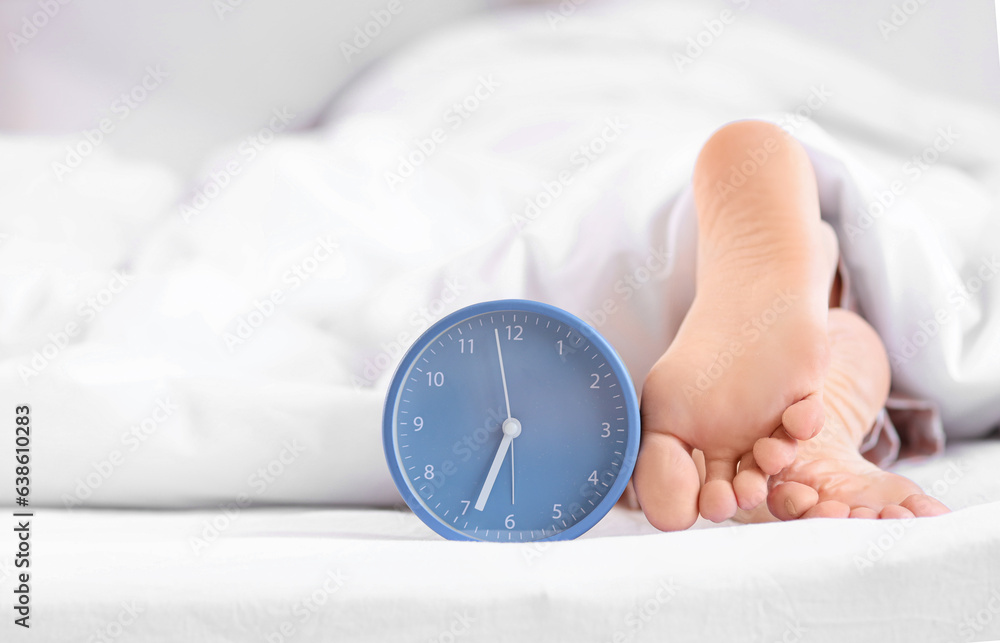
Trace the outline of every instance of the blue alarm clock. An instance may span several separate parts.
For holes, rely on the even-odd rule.
[[[628,372],[614,349],[596,330],[572,314],[550,305],[526,300],[503,300],[476,304],[454,312],[430,327],[406,352],[391,381],[383,414],[383,442],[386,459],[396,486],[409,507],[432,529],[448,539],[513,542],[568,539],[582,535],[604,517],[625,490],[637,457],[640,425],[638,400]]]

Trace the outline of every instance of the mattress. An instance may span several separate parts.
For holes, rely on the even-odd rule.
[[[617,507],[585,537],[569,542],[510,544],[444,541],[407,510],[322,508],[222,508],[212,511],[39,510],[33,520],[33,609],[31,635],[21,637],[8,616],[0,627],[4,640],[62,643],[69,641],[219,642],[436,641],[849,641],[983,640],[1000,637],[1000,480],[1000,440],[953,444],[942,458],[899,468],[957,510],[943,517],[910,521],[822,520],[746,525],[700,523],[687,532],[659,533],[636,511]],[[10,567],[5,565],[0,590],[9,597],[14,586]],[[14,551],[13,533],[4,529],[3,552]]]

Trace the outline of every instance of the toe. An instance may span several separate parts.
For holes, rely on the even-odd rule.
[[[809,509],[816,505],[819,497],[817,491],[811,487],[797,482],[785,482],[774,487],[768,495],[767,502],[770,512],[777,518],[781,520],[792,520],[800,517]]]
[[[818,503],[802,514],[802,518],[848,518],[852,509],[846,504],[842,502],[834,500],[828,500]]]
[[[879,517],[878,512],[868,507],[855,507],[850,510],[849,518],[875,519]]]
[[[752,452],[742,458],[736,475],[733,482],[733,487],[739,508],[745,510],[752,510],[762,503],[767,497],[767,475],[756,465]]]
[[[914,494],[909,496],[900,503],[901,506],[911,511],[917,517],[928,517],[941,515],[951,512],[948,508],[939,501],[924,494]]]
[[[686,529],[695,523],[698,513],[698,493],[700,485],[698,470],[691,456],[691,448],[673,435],[648,431],[643,434],[640,452],[635,466],[633,481],[637,500],[650,523],[662,531],[673,531]]]
[[[731,518],[736,514],[737,504],[733,483],[736,471],[736,460],[721,458],[713,458],[706,454],[706,481],[702,487],[699,499],[699,509],[702,516],[714,522],[721,522]]]
[[[886,505],[881,511],[878,518],[885,519],[903,519],[914,518],[913,512],[899,505]]]
[[[770,437],[758,440],[753,447],[753,458],[762,471],[769,475],[775,475],[787,466],[792,463],[796,455],[797,443],[783,428],[780,427],[774,431]]]
[[[782,415],[782,424],[789,435],[800,440],[807,440],[818,434],[823,427],[825,415],[821,393],[813,393],[788,407]]]

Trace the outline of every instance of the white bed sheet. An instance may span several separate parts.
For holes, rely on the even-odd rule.
[[[100,640],[158,642],[287,641],[682,641],[686,640],[821,641],[961,641],[1000,638],[1000,483],[994,473],[1000,465],[1000,440],[954,444],[943,458],[905,466],[908,474],[958,510],[944,517],[914,521],[821,520],[753,525],[701,523],[690,532],[657,533],[638,512],[617,508],[591,532],[577,541],[542,544],[498,544],[443,541],[407,511],[298,508],[256,508],[226,518],[222,512],[39,511],[34,518],[34,612],[30,637],[35,643]],[[15,628],[5,617],[0,638],[11,641]],[[13,580],[5,575],[0,590],[9,597]],[[9,530],[4,530],[4,552],[14,544]],[[212,523],[224,528],[219,538],[211,538]]]

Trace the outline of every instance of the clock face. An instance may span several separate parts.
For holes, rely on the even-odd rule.
[[[639,406],[628,372],[610,345],[589,325],[556,307],[529,301],[509,300],[477,304],[451,314],[430,328],[409,350],[395,374],[386,401],[383,435],[386,457],[398,489],[414,512],[437,533],[452,539],[516,542],[577,537],[598,522],[620,497],[631,474],[639,444]]]

